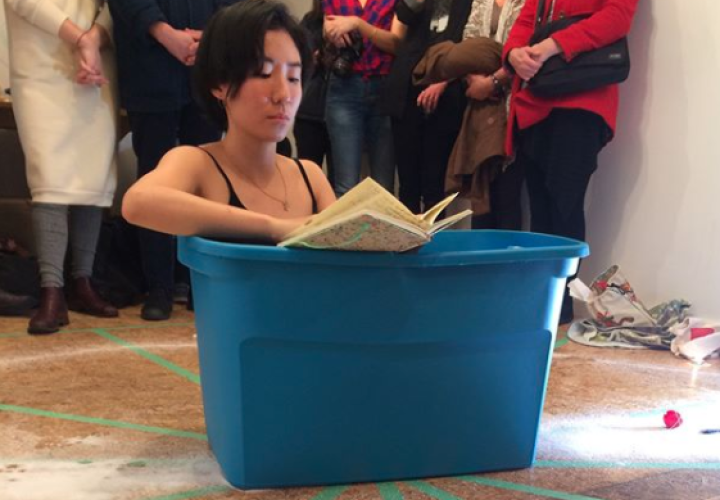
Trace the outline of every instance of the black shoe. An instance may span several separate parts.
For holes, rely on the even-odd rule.
[[[23,316],[30,312],[33,308],[37,307],[38,301],[34,298],[30,296],[12,294],[1,289],[0,290],[0,316]]]
[[[171,315],[173,307],[173,301],[172,294],[166,290],[161,288],[151,289],[141,311],[141,315],[142,319],[150,321],[160,321],[169,319]]]

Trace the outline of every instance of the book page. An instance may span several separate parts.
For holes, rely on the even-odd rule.
[[[425,221],[430,225],[434,224],[435,221],[441,212],[450,205],[451,202],[455,200],[459,193],[454,193],[435,205],[423,214],[420,214],[418,217]]]
[[[468,209],[463,211],[452,216],[446,218],[436,223],[429,229],[428,233],[431,235],[436,233],[458,222],[468,216],[472,215],[472,210]]]
[[[287,238],[292,238],[305,233],[328,222],[335,218],[342,217],[365,210],[371,210],[427,230],[429,225],[422,222],[399,201],[391,194],[376,182],[368,177],[319,214],[315,215],[305,224],[289,234]]]

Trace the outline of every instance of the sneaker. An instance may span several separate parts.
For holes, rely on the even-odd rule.
[[[170,292],[162,288],[154,288],[156,289],[151,289],[141,311],[141,315],[142,319],[150,321],[160,321],[169,319],[171,315],[173,307],[173,298]]]

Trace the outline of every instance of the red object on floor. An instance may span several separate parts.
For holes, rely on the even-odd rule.
[[[668,410],[663,417],[664,425],[665,423],[666,428],[671,429],[677,428],[681,425],[683,421],[681,415],[677,412],[673,410]]]
[[[715,329],[711,328],[691,328],[691,340],[695,340],[695,339],[704,337],[711,334],[715,333]]]

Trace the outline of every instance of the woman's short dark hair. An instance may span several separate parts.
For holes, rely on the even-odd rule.
[[[193,80],[196,99],[212,121],[223,130],[227,130],[227,115],[221,103],[212,95],[212,91],[224,84],[229,85],[228,98],[234,97],[246,79],[251,75],[261,73],[264,61],[264,46],[265,34],[269,31],[279,30],[287,32],[294,42],[300,54],[304,78],[311,66],[312,60],[305,32],[289,13],[285,5],[272,0],[244,0],[219,10],[211,19],[204,30],[197,53],[194,67]]]

